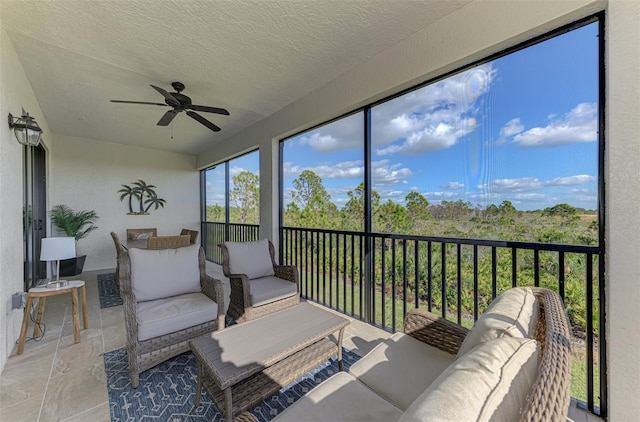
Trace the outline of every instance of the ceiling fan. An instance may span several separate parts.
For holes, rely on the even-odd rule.
[[[118,103],[143,104],[151,105],[166,106],[172,107],[172,109],[166,112],[156,124],[160,126],[168,126],[179,112],[186,111],[187,115],[215,132],[221,131],[221,128],[195,112],[196,111],[226,115],[230,115],[226,109],[192,104],[191,98],[181,93],[186,86],[182,83],[177,81],[170,83],[176,92],[170,93],[159,87],[153,85],[149,85],[164,96],[165,103],[161,103],[119,100],[110,100],[111,102]]]

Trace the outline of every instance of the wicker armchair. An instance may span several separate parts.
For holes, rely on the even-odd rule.
[[[300,299],[298,269],[294,266],[278,265],[275,260],[275,251],[272,242],[267,240],[253,242],[227,242],[219,245],[222,251],[223,259],[222,267],[224,275],[229,278],[231,287],[230,302],[227,314],[239,322],[248,321],[277,311],[298,304]],[[257,276],[254,270],[260,261],[268,267],[269,272],[258,271]],[[246,248],[243,253],[238,253],[238,248]],[[252,271],[244,271],[245,268]]]
[[[118,266],[120,256],[123,251],[123,247],[118,235],[114,232],[111,232],[111,236],[114,242],[114,243],[116,250],[116,258],[117,262],[115,276],[115,282],[119,287],[119,264]]]
[[[127,240],[138,240],[140,237],[140,235],[145,235],[146,233],[150,233],[149,234],[146,238],[153,236],[157,236],[157,228],[143,228],[139,229],[128,229],[126,230],[127,236]]]
[[[182,235],[180,236],[159,236],[149,237],[147,243],[147,249],[160,249],[177,248],[191,245],[189,235]]]
[[[195,230],[186,229],[182,229],[180,235],[189,235],[190,237],[190,242],[191,244],[195,244],[197,241],[199,235],[199,231]]]
[[[205,258],[204,249],[194,245],[186,248],[155,250],[132,249],[121,253],[119,260],[120,288],[123,300],[126,334],[126,345],[131,383],[134,388],[138,386],[140,373],[170,358],[190,350],[188,341],[199,336],[224,328],[224,299],[221,281],[207,276],[205,272]],[[156,275],[161,274],[167,278],[162,279]],[[171,318],[167,318],[167,313],[171,313]]]

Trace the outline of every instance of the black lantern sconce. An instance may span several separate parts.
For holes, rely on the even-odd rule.
[[[16,138],[20,144],[27,146],[37,146],[40,142],[43,131],[39,126],[33,117],[29,116],[29,114],[22,108],[22,116],[18,118],[14,118],[10,112],[8,116],[9,128],[14,130]]]

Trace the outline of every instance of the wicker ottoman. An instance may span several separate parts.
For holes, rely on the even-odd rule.
[[[262,401],[307,372],[337,354],[340,370],[342,370],[342,341],[344,329],[349,323],[347,319],[307,303],[301,304],[191,340],[190,345],[198,364],[198,385],[195,404],[198,405],[203,384],[228,421]],[[339,331],[337,345],[326,337]]]

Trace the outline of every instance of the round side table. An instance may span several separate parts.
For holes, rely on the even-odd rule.
[[[88,321],[85,282],[80,280],[70,280],[66,285],[59,287],[52,287],[45,285],[32,288],[28,291],[17,352],[18,355],[22,354],[24,349],[24,345],[32,303],[35,298],[39,298],[38,307],[36,313],[33,337],[37,337],[41,334],[40,327],[43,318],[46,298],[52,296],[69,293],[71,294],[74,332],[74,343],[80,342],[80,334],[78,304],[78,288],[81,292],[81,297],[84,329],[88,329]]]

